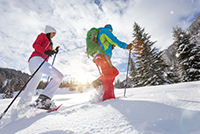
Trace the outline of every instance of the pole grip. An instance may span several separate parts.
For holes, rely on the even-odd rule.
[[[58,51],[58,50],[60,47],[61,46],[57,46],[55,50]]]
[[[60,46],[57,46],[56,49],[52,49],[55,53],[56,55],[58,52],[58,48],[59,50]]]

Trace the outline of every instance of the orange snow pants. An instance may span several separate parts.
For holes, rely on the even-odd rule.
[[[111,65],[110,66],[109,62],[111,63],[111,61],[108,55],[103,56],[105,55],[103,55],[99,54],[95,56],[94,60],[97,65],[101,68],[102,74],[98,79],[100,79],[103,83],[103,91],[104,89],[103,101],[105,100],[114,98],[115,100],[114,88],[113,83],[115,79],[115,78],[119,73],[117,69],[113,66],[111,68]],[[107,59],[104,57],[107,56]]]

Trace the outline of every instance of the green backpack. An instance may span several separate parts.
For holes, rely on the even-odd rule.
[[[103,55],[105,54],[105,51],[100,47],[99,46],[98,38],[99,30],[98,28],[93,28],[95,27],[91,28],[87,33],[86,44],[86,52],[88,55],[89,58],[89,54],[91,56],[93,56],[94,53],[99,52]]]

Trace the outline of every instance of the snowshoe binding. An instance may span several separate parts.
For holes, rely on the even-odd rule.
[[[34,106],[39,109],[49,110],[53,110],[57,108],[57,107],[53,101],[51,101],[51,99],[47,96],[41,94],[35,102]]]

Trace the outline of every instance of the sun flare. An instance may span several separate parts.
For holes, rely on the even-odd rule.
[[[86,74],[80,74],[76,76],[75,79],[77,81],[83,84],[88,83],[86,82],[91,82],[92,80],[92,76],[90,76]]]

